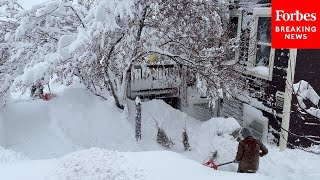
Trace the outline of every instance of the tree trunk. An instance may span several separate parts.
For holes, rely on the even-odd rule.
[[[106,79],[105,85],[107,88],[108,84],[110,86],[110,90],[112,95],[113,96],[117,107],[121,109],[124,109],[124,105],[120,104],[120,102],[117,94],[116,93],[114,85],[111,80],[109,74],[109,70],[107,69],[105,69]]]

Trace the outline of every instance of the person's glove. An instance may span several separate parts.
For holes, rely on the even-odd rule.
[[[239,163],[239,161],[235,159],[234,158],[233,163]]]

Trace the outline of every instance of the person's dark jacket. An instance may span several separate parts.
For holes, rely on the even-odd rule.
[[[251,130],[250,130],[245,127],[241,133],[242,135],[245,139],[239,142],[237,155],[235,160],[239,161],[239,165],[238,172],[249,173],[253,173],[257,171],[259,166],[259,157],[262,157],[268,153],[268,150],[263,144],[260,140],[253,138]]]

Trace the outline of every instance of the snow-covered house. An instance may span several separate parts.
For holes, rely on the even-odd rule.
[[[229,99],[224,98],[223,107],[221,111],[224,116],[231,116],[237,118],[242,126],[247,126],[252,128],[256,136],[266,140],[268,133],[273,134],[280,142],[280,147],[286,147],[287,143],[291,147],[301,146],[306,147],[320,143],[320,111],[319,107],[320,83],[320,74],[318,70],[320,67],[320,49],[271,49],[271,0],[237,0],[231,5],[230,18],[230,22],[232,30],[238,33],[232,33],[240,38],[240,47],[234,56],[235,60],[240,60],[244,62],[246,70],[243,74],[247,80],[246,82],[249,88],[247,96],[239,96]]]

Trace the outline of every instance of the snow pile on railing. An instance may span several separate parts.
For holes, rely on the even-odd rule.
[[[93,148],[84,150],[73,153],[65,157],[62,161],[60,166],[54,174],[53,179],[66,179],[70,180],[89,179],[97,179],[116,180],[141,180],[145,179],[144,170],[137,168],[137,166],[130,164],[127,158],[118,152],[111,151],[105,150],[98,148]]]
[[[293,88],[294,94],[296,94],[299,105],[299,107],[306,110],[306,112],[316,117],[320,118],[320,109],[318,108],[317,108],[319,105],[320,97],[317,93],[309,83],[303,80],[302,80],[295,84],[293,84]],[[316,107],[311,107],[309,108],[305,105],[304,100],[310,100]]]

